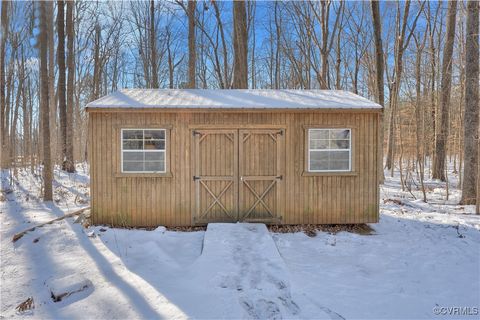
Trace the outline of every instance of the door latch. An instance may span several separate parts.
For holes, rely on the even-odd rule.
[[[193,181],[199,180],[201,178],[198,176],[193,176]]]

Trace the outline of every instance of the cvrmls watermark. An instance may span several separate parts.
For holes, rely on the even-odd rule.
[[[433,308],[433,312],[435,315],[456,316],[476,316],[480,314],[479,311],[479,307],[462,307],[454,306],[446,307],[436,306]]]

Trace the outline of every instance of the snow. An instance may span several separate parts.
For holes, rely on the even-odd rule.
[[[435,318],[434,308],[466,307],[471,314],[478,310],[480,299],[480,216],[474,215],[474,206],[457,206],[460,195],[455,174],[451,174],[449,198],[446,202],[445,183],[427,179],[429,204],[421,202],[421,194],[413,183],[411,192],[401,190],[398,174],[391,179],[386,172],[386,182],[381,188],[381,215],[379,223],[369,225],[375,230],[371,235],[343,232],[334,234],[319,231],[314,238],[301,233],[270,233],[263,224],[209,224],[207,231],[176,232],[160,227],[152,231],[120,229],[98,226],[84,228],[72,218],[56,222],[30,232],[13,244],[10,239],[17,232],[88,205],[88,166],[78,166],[76,174],[67,174],[55,169],[54,202],[46,203],[39,201],[41,178],[21,169],[11,191],[0,204],[1,266],[1,317],[14,317],[31,319],[56,318],[94,319],[182,318],[303,318],[346,319],[353,318],[404,319]],[[14,308],[29,297],[33,297],[36,308],[22,314]],[[72,291],[85,287],[58,302],[52,301],[51,292]],[[479,317],[451,313],[440,317],[473,319]]]
[[[64,299],[73,294],[88,290],[93,290],[93,285],[91,281],[78,274],[73,274],[62,278],[57,278],[55,277],[47,281],[46,280],[46,285],[49,289],[52,295],[56,300],[60,301]],[[77,297],[78,295],[74,296]]]
[[[338,90],[245,90],[237,89],[233,90],[195,89],[122,89],[87,104],[87,108],[190,108],[194,109],[199,108],[254,109],[268,109],[272,108],[285,109],[360,109],[364,108],[373,109],[381,109],[381,106],[365,98],[350,92]]]

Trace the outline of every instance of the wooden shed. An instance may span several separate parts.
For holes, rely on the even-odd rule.
[[[187,226],[218,222],[252,221],[276,224],[341,224],[379,222],[379,175],[380,135],[382,107],[374,102],[349,92],[324,90],[190,90],[124,89],[101,98],[88,104],[89,122],[89,150],[91,181],[91,203],[93,223],[126,226]]]

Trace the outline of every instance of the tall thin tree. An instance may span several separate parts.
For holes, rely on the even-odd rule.
[[[374,33],[375,53],[376,77],[376,94],[377,102],[383,107],[385,102],[384,101],[384,55],[383,50],[382,35],[381,20],[379,6],[379,1],[371,1],[372,20],[373,24]],[[382,183],[384,179],[383,164],[383,141],[384,137],[383,130],[383,112],[381,118],[380,131],[380,145],[378,157],[379,157],[379,175]]]
[[[67,131],[66,88],[66,78],[65,55],[65,17],[64,0],[58,0],[57,5],[57,30],[58,36],[57,53],[58,75],[58,82],[57,86],[58,98],[58,104],[60,124],[60,137],[61,155],[62,163],[66,160],[67,144],[66,146],[67,135]]]
[[[74,40],[75,42],[73,11],[75,3],[74,1],[67,1],[66,6],[66,21],[67,43],[67,66],[68,70],[67,83],[67,92],[66,101],[67,105],[66,126],[66,157],[63,163],[63,170],[70,172],[75,172],[75,169],[73,155],[73,123],[74,85],[75,65]]]
[[[49,90],[48,67],[48,25],[47,20],[48,16],[47,12],[46,3],[42,1],[43,2],[38,2],[40,15],[39,20],[40,28],[40,32],[38,36],[38,41],[40,60],[40,106],[41,110],[40,115],[42,119],[43,153],[43,174],[44,190],[43,197],[45,201],[51,201],[53,196],[52,193],[52,174],[53,176],[51,160],[50,135],[49,116]]]
[[[442,75],[441,84],[439,121],[437,123],[435,146],[436,159],[434,165],[432,176],[435,179],[439,179],[445,182],[445,170],[446,148],[446,144],[448,136],[449,116],[450,95],[452,79],[452,59],[455,35],[457,5],[457,1],[453,0],[448,3],[448,9],[447,32],[442,64]]]
[[[1,29],[0,52],[0,145],[2,152],[0,158],[0,168],[8,168],[8,153],[6,150],[6,134],[5,121],[7,116],[6,111],[6,91],[5,70],[6,46],[9,29],[9,20],[8,9],[10,5],[8,1],[2,2],[1,11]]]
[[[188,88],[192,89],[196,88],[196,50],[195,27],[195,20],[196,4],[196,0],[189,0],[188,3],[188,50],[189,54],[188,63]]]
[[[467,5],[467,22],[466,26],[467,30],[466,39],[465,88],[464,130],[464,169],[461,204],[474,204],[476,199],[476,184],[478,177],[478,144],[479,112],[479,17],[479,1],[469,1]]]
[[[150,0],[150,33],[149,37],[150,39],[151,59],[152,77],[152,81],[151,88],[159,88],[158,73],[157,50],[156,42],[155,19],[155,4],[154,0]]]
[[[234,58],[233,84],[233,88],[238,89],[244,89],[248,88],[248,61],[247,59],[248,51],[247,47],[248,43],[247,26],[246,5],[244,0],[239,1],[234,1],[233,6],[233,21],[234,27],[233,36]]]
[[[390,108],[387,151],[386,162],[386,167],[391,170],[391,173],[393,177],[394,159],[394,147],[395,143],[394,139],[395,125],[398,120],[396,116],[397,114],[397,108],[400,91],[401,83],[403,75],[403,56],[409,44],[409,42],[415,30],[418,19],[426,2],[422,2],[416,16],[411,26],[407,35],[406,31],[407,31],[408,20],[410,9],[411,1],[405,1],[403,16],[400,20],[400,3],[397,3],[396,41],[395,44],[393,82],[391,86],[390,101],[389,100]]]
[[[55,144],[56,138],[56,130],[57,120],[56,116],[57,112],[57,108],[55,96],[55,54],[54,15],[54,1],[47,1],[47,23],[48,32],[47,36],[48,40],[48,60],[49,64],[48,69],[49,73],[48,77],[49,83],[49,90],[50,126],[50,139],[52,158],[54,164],[58,158],[56,158],[57,152],[57,145]]]

